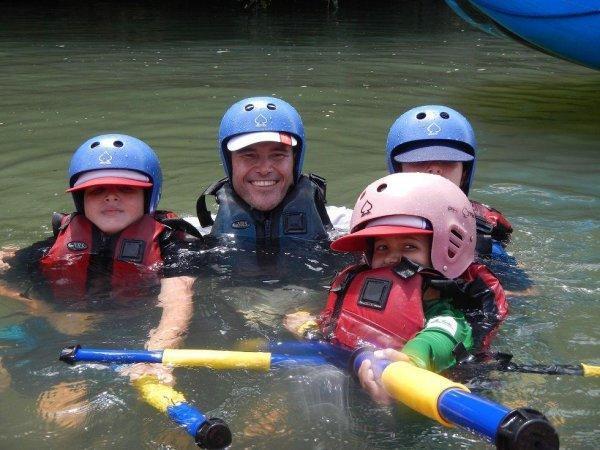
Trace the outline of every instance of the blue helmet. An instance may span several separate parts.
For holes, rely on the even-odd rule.
[[[251,97],[240,101],[234,104],[227,110],[222,119],[219,130],[218,138],[220,155],[226,175],[231,178],[231,158],[230,153],[227,149],[227,142],[236,135],[255,132],[277,132],[288,133],[294,136],[297,142],[294,155],[294,180],[297,181],[301,173],[306,146],[304,128],[301,118],[296,109],[283,100],[271,97]]]
[[[107,169],[121,169],[137,171],[149,177],[152,184],[152,188],[146,198],[145,211],[150,213],[155,211],[160,199],[162,184],[162,174],[158,157],[151,147],[137,138],[122,134],[107,134],[94,137],[86,141],[76,150],[71,159],[68,173],[70,187],[72,188],[80,175],[89,171]],[[77,212],[83,212],[83,192],[72,192]]]
[[[476,159],[476,142],[473,130],[468,120],[454,109],[440,105],[427,105],[414,108],[401,115],[390,128],[387,141],[386,152],[388,171],[392,173],[401,171],[401,163],[432,161],[458,161],[463,162],[466,175],[461,189],[467,194],[474,178]]]

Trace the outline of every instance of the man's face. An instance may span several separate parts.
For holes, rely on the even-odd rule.
[[[114,234],[119,232],[140,219],[144,213],[144,189],[125,186],[119,186],[109,185],[91,187],[84,190],[84,206],[85,216],[102,231],[107,234]]]
[[[293,174],[294,160],[291,146],[274,142],[260,142],[231,153],[232,173],[232,181],[235,192],[247,203],[254,208],[261,211],[270,211],[279,205],[293,183]]]
[[[463,162],[447,161],[424,161],[426,162],[402,163],[402,172],[412,173],[413,172],[437,174],[449,180],[459,187],[461,187],[464,180],[463,171]]]

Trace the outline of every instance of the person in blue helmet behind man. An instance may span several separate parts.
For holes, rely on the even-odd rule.
[[[264,243],[279,241],[283,238],[292,238],[305,241],[326,241],[332,225],[326,211],[326,187],[325,180],[313,174],[306,175],[301,172],[306,148],[304,126],[298,113],[288,102],[272,97],[253,97],[241,100],[230,107],[223,116],[218,135],[219,151],[226,177],[213,184],[202,193],[197,202],[197,214],[202,227],[212,226],[211,235],[216,237],[228,235]],[[214,221],[206,205],[206,195],[214,195],[219,207]]]
[[[415,107],[399,116],[391,127],[388,136],[386,150],[386,158],[389,173],[404,172],[421,172],[438,174],[454,182],[468,196],[474,177],[477,156],[476,152],[477,146],[474,132],[468,120],[456,110],[443,105],[427,105]],[[477,219],[477,250],[480,255],[505,255],[504,248],[509,240],[514,227],[501,212],[484,204],[471,200]]]

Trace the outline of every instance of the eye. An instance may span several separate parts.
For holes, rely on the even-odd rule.
[[[375,247],[375,251],[378,252],[384,252],[388,250],[388,245],[384,243],[380,243],[382,244],[376,244]]]
[[[97,196],[102,194],[105,192],[105,188],[101,187],[93,187],[85,190],[85,194],[89,196]]]

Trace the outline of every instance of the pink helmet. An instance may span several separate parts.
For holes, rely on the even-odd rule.
[[[474,260],[476,240],[476,231],[475,216],[470,202],[461,189],[450,181],[440,176],[422,173],[397,173],[382,178],[372,183],[361,193],[354,207],[349,234],[337,239],[331,244],[331,248],[338,251],[367,251],[367,238],[413,234],[432,234],[431,259],[433,268],[449,278],[455,278],[462,274]]]

